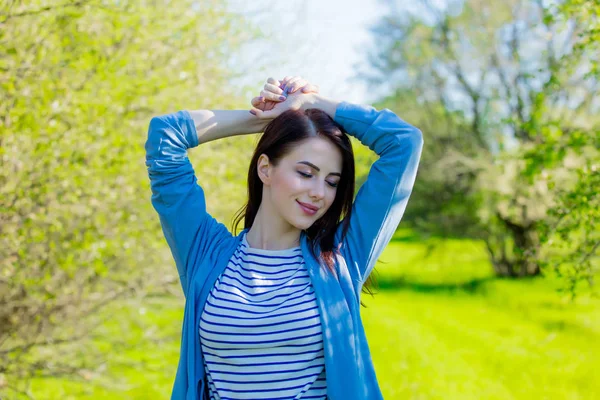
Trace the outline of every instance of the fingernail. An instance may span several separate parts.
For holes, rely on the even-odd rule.
[[[264,96],[260,96],[259,98],[259,102],[260,100],[262,102],[264,98],[262,97]]]
[[[280,96],[279,99],[283,101],[287,99],[286,98],[285,96]]]
[[[256,116],[256,112],[254,110],[250,110],[249,112],[254,115]]]

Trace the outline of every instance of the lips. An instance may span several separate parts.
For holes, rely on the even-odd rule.
[[[311,215],[314,215],[319,209],[319,208],[309,204],[300,202],[301,201],[297,201],[300,207],[304,212],[305,214],[313,216]]]

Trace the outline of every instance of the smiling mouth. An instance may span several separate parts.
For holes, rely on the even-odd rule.
[[[318,210],[319,209],[315,207],[298,201],[297,202],[302,210],[307,214],[310,215],[315,215]]]

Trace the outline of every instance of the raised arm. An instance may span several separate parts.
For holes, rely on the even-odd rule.
[[[191,255],[195,261],[204,256],[214,242],[212,239],[228,232],[225,226],[207,213],[204,191],[198,184],[193,168],[187,156],[187,150],[200,144],[226,137],[254,133],[263,132],[268,123],[286,110],[302,107],[303,99],[283,102],[278,98],[283,94],[312,93],[318,92],[318,87],[311,85],[299,76],[289,76],[280,81],[269,77],[260,96],[251,100],[252,110],[209,110],[181,111],[152,118],[150,122],[146,144],[146,162],[152,190],[152,203],[159,215],[163,232],[173,255],[179,274],[184,294],[187,294],[187,288],[193,274]]]
[[[391,239],[401,219],[407,205],[415,180],[423,143],[421,131],[401,119],[389,109],[377,110],[373,107],[342,102],[337,107],[334,118],[347,132],[376,153],[380,158],[372,165],[366,181],[361,187],[355,199],[350,217],[349,228],[342,247],[342,251],[353,279],[360,284],[357,288],[359,292],[374,266],[378,258]],[[338,242],[341,238],[341,224],[336,235]]]
[[[194,259],[204,255],[211,241],[210,239],[227,231],[226,227],[207,213],[203,189],[199,186],[192,166],[187,156],[187,149],[195,147],[202,143],[230,136],[258,132],[264,129],[266,121],[258,120],[246,110],[199,110],[195,111],[183,111],[152,118],[149,125],[147,141],[145,145],[146,159],[152,192],[152,203],[159,215],[162,228],[176,264],[184,293],[187,294],[187,286],[193,271],[187,266],[191,250],[199,252]]]
[[[342,249],[350,272],[359,292],[373,268],[375,263],[397,228],[405,209],[414,184],[423,144],[421,132],[401,119],[389,109],[378,111],[374,107],[334,101],[314,93],[306,95],[288,96],[284,103],[298,102],[301,109],[320,108],[341,125],[348,134],[355,137],[381,157],[372,166],[367,179],[359,191],[354,202],[349,222],[349,229],[343,241]],[[280,94],[280,89],[264,87],[273,100]],[[337,243],[342,242],[342,223],[335,236]]]

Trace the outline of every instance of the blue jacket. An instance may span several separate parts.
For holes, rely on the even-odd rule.
[[[311,256],[306,236],[302,233],[300,239],[303,255],[316,295],[321,317],[324,346],[328,398],[334,400],[382,399],[360,315],[360,298],[362,285],[371,272],[377,259],[391,239],[405,210],[415,179],[423,142],[421,132],[401,119],[388,109],[377,111],[374,107],[341,102],[338,107],[334,118],[347,132],[381,157],[371,167],[367,180],[360,189],[354,201],[348,233],[340,248],[341,255],[336,260],[337,277],[330,273]],[[198,138],[193,120],[187,110],[153,118],[150,123],[146,147],[146,159],[152,190],[152,203],[159,215],[164,234],[172,252],[186,299],[179,362],[171,399],[203,399],[205,388],[203,361],[198,330],[200,317],[209,292],[237,247],[245,230],[236,236],[232,235],[225,226],[207,213],[204,191],[197,183],[193,168],[187,156],[187,149],[198,146]],[[341,231],[337,229],[336,244],[340,244]]]

